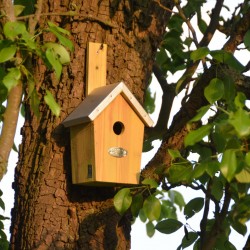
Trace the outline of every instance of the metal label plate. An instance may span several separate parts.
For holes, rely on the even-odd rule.
[[[108,152],[111,156],[115,157],[120,158],[127,156],[128,153],[127,150],[124,149],[120,147],[113,147],[109,149]]]

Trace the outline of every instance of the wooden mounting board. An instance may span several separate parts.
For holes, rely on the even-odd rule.
[[[106,85],[106,74],[107,54],[107,44],[99,43],[94,43],[90,42],[88,43],[87,52],[87,80],[86,95],[88,95],[95,89]]]

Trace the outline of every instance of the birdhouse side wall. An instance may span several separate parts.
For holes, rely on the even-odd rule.
[[[121,95],[118,95],[104,110],[94,121],[94,137],[95,159],[96,181],[111,183],[137,184],[139,181],[142,147],[144,131],[144,124],[127,102]],[[118,157],[113,155],[117,150],[125,155]]]
[[[73,184],[82,184],[86,182],[95,180],[95,171],[94,164],[95,166],[94,153],[94,148],[93,123],[88,123],[86,124],[82,124],[74,126],[70,128],[71,142],[71,160],[72,176],[72,180]]]

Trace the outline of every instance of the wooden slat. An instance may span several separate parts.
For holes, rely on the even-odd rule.
[[[106,71],[107,51],[107,46],[106,44],[89,42],[88,44],[87,53],[87,81],[86,94],[88,95],[96,88],[101,87],[106,85]]]

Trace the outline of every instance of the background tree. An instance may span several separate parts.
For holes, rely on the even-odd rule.
[[[27,4],[26,1],[15,1],[15,10],[11,1],[1,0],[0,4],[2,15],[1,23],[2,39],[0,50],[3,65],[1,69],[1,102],[8,98],[6,109],[2,103],[3,124],[0,142],[0,166],[4,174],[9,152],[13,144],[14,133],[22,92],[24,96],[22,102],[25,109],[25,123],[22,130],[23,140],[19,150],[19,159],[15,175],[15,204],[12,212],[11,241],[11,249],[130,249],[130,235],[131,215],[148,218],[147,227],[149,234],[153,233],[155,228],[164,233],[170,233],[184,226],[187,245],[196,241],[196,247],[202,249],[210,249],[214,247],[231,246],[227,239],[231,226],[244,235],[246,230],[245,221],[249,219],[248,206],[249,160],[248,145],[250,117],[244,100],[249,96],[248,86],[249,78],[241,74],[249,68],[240,64],[232,55],[243,42],[249,48],[250,7],[247,0],[239,6],[229,21],[221,19],[220,14],[223,4],[223,0],[217,0],[214,8],[210,15],[210,23],[206,24],[202,19],[201,8],[204,1],[194,1],[182,4],[177,1],[65,1],[61,3],[54,1],[38,1]],[[101,188],[79,187],[71,185],[69,143],[69,133],[60,123],[81,101],[85,95],[85,64],[86,46],[88,41],[101,42],[108,44],[107,80],[108,84],[124,81],[142,104],[153,70],[163,90],[162,106],[158,122],[154,129],[146,131],[145,151],[154,138],[162,138],[162,144],[156,155],[142,172],[143,186],[133,191],[124,188],[115,198],[115,206],[120,213],[129,208],[133,197],[131,212],[121,216],[114,210],[113,199],[116,190],[112,188]],[[191,232],[168,211],[175,209],[173,203],[183,206],[181,197],[165,202],[157,198],[159,191],[153,192],[160,185],[166,192],[177,186],[181,185],[203,190],[205,198],[193,200],[193,204],[187,204],[184,211],[187,218],[191,218],[198,204],[204,214],[201,223],[200,232]],[[221,51],[210,51],[207,47],[217,29],[224,32],[229,38]],[[186,94],[182,102],[182,108],[175,116],[169,130],[167,124],[174,97],[185,88]],[[186,70],[176,84],[167,84],[166,79],[168,72],[174,73],[182,69]],[[195,14],[203,37],[199,42],[195,31],[190,21]],[[216,114],[205,125],[198,121],[211,107]],[[215,220],[207,220],[211,200],[215,205]],[[201,157],[194,163],[186,159],[190,151],[198,153]],[[183,27],[185,23],[191,32],[189,37],[183,38]],[[203,64],[204,71],[197,76],[197,66]],[[232,209],[228,206],[232,199],[236,203]],[[72,51],[70,61],[65,50]],[[162,220],[154,225],[153,220]],[[177,198],[179,193],[171,191]],[[71,32],[70,41],[66,36]],[[191,44],[195,45],[196,49],[191,49]],[[208,135],[207,141],[202,139]],[[142,198],[141,191],[146,195]]]

